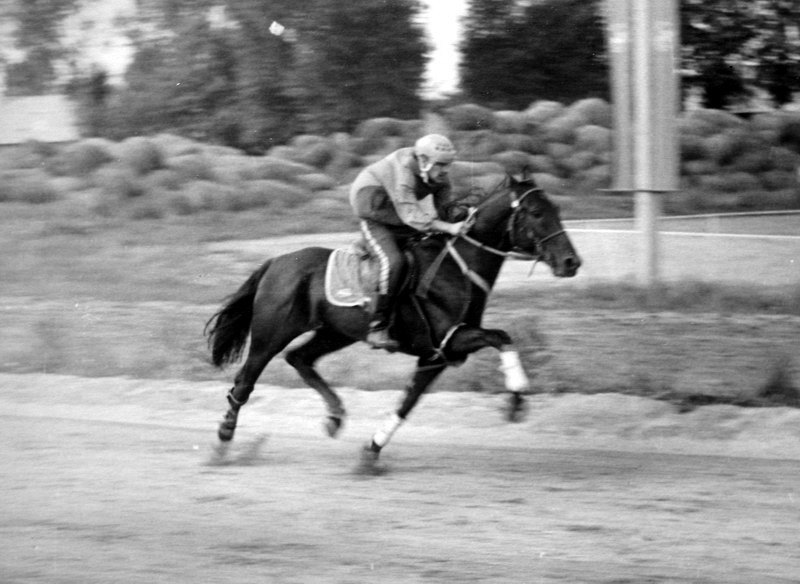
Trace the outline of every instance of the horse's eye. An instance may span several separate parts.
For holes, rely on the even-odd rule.
[[[544,216],[543,215],[542,211],[538,210],[533,210],[531,214],[534,218],[538,220],[542,218]]]

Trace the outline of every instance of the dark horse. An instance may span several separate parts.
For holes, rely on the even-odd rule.
[[[488,295],[507,256],[544,261],[556,277],[574,277],[581,263],[562,225],[557,208],[531,179],[524,175],[520,181],[510,175],[469,212],[469,232],[459,236],[429,235],[414,246],[416,280],[399,295],[392,334],[400,345],[400,351],[418,357],[417,367],[398,409],[365,450],[365,455],[377,460],[378,454],[418,401],[421,395],[448,365],[462,363],[468,355],[486,346],[501,350],[512,342],[507,332],[480,327]],[[362,308],[333,306],[325,299],[324,282],[327,261],[333,250],[311,247],[266,260],[206,324],[213,364],[219,367],[238,359],[250,334],[250,347],[245,363],[235,376],[235,386],[227,394],[229,408],[218,430],[219,439],[225,443],[233,438],[240,408],[246,403],[259,376],[270,360],[301,334],[314,330],[310,340],[286,353],[286,361],[296,369],[305,382],[321,394],[328,408],[327,432],[334,437],[346,415],[340,398],[313,367],[318,358],[365,339],[370,314]],[[516,401],[523,399],[516,391]]]

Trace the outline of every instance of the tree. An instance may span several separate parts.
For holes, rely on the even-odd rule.
[[[13,35],[16,48],[25,54],[22,60],[8,65],[6,81],[8,93],[26,95],[43,93],[52,90],[56,77],[56,64],[62,54],[60,42],[60,27],[65,17],[75,9],[79,0],[24,0],[16,3],[11,9],[11,18],[16,24]]]
[[[418,23],[420,4],[415,0],[400,0],[389,3],[361,2],[340,3],[335,0],[322,0],[315,3],[315,17],[300,29],[301,38],[298,42],[299,105],[304,125],[308,131],[327,132],[338,130],[351,130],[359,122],[367,118],[388,116],[403,118],[418,117],[421,106],[420,90],[422,86],[428,49],[422,28]]]
[[[426,51],[422,27],[417,23],[420,8],[417,0],[395,0],[389,3],[377,3],[372,0],[352,0],[345,4],[330,0],[273,0],[266,2],[247,0],[225,0],[225,13],[217,27],[210,23],[207,10],[198,9],[210,0],[170,0],[166,16],[160,11],[165,5],[150,5],[136,35],[137,54],[126,75],[126,86],[117,98],[116,116],[122,120],[112,130],[148,132],[169,129],[259,152],[302,132],[328,132],[352,129],[359,121],[376,116],[418,117]],[[280,37],[270,32],[270,23],[279,21],[288,31]]]
[[[800,5],[794,0],[681,0],[681,26],[682,58],[684,68],[695,72],[696,76],[685,79],[686,86],[698,86],[703,90],[705,106],[720,108],[730,106],[749,95],[747,86],[766,90],[778,106],[791,101],[792,93],[800,89]]]
[[[607,97],[609,88],[604,28],[600,2],[593,0],[550,0],[538,2],[517,2],[505,0],[470,0],[461,50],[463,57],[461,67],[462,87],[467,98],[491,107],[520,109],[537,99],[569,101],[590,96]]]

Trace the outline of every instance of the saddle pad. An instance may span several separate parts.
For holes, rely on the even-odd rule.
[[[325,290],[327,301],[334,305],[346,307],[361,306],[367,306],[371,301],[370,294],[364,291],[361,275],[362,254],[358,253],[351,247],[335,249],[331,254],[326,267],[325,280]]]

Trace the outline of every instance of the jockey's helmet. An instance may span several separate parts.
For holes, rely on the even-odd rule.
[[[456,154],[456,150],[453,144],[447,137],[437,134],[428,134],[418,139],[415,144],[414,152],[419,162],[420,169],[423,173],[427,173],[436,164],[449,164],[454,161]]]

